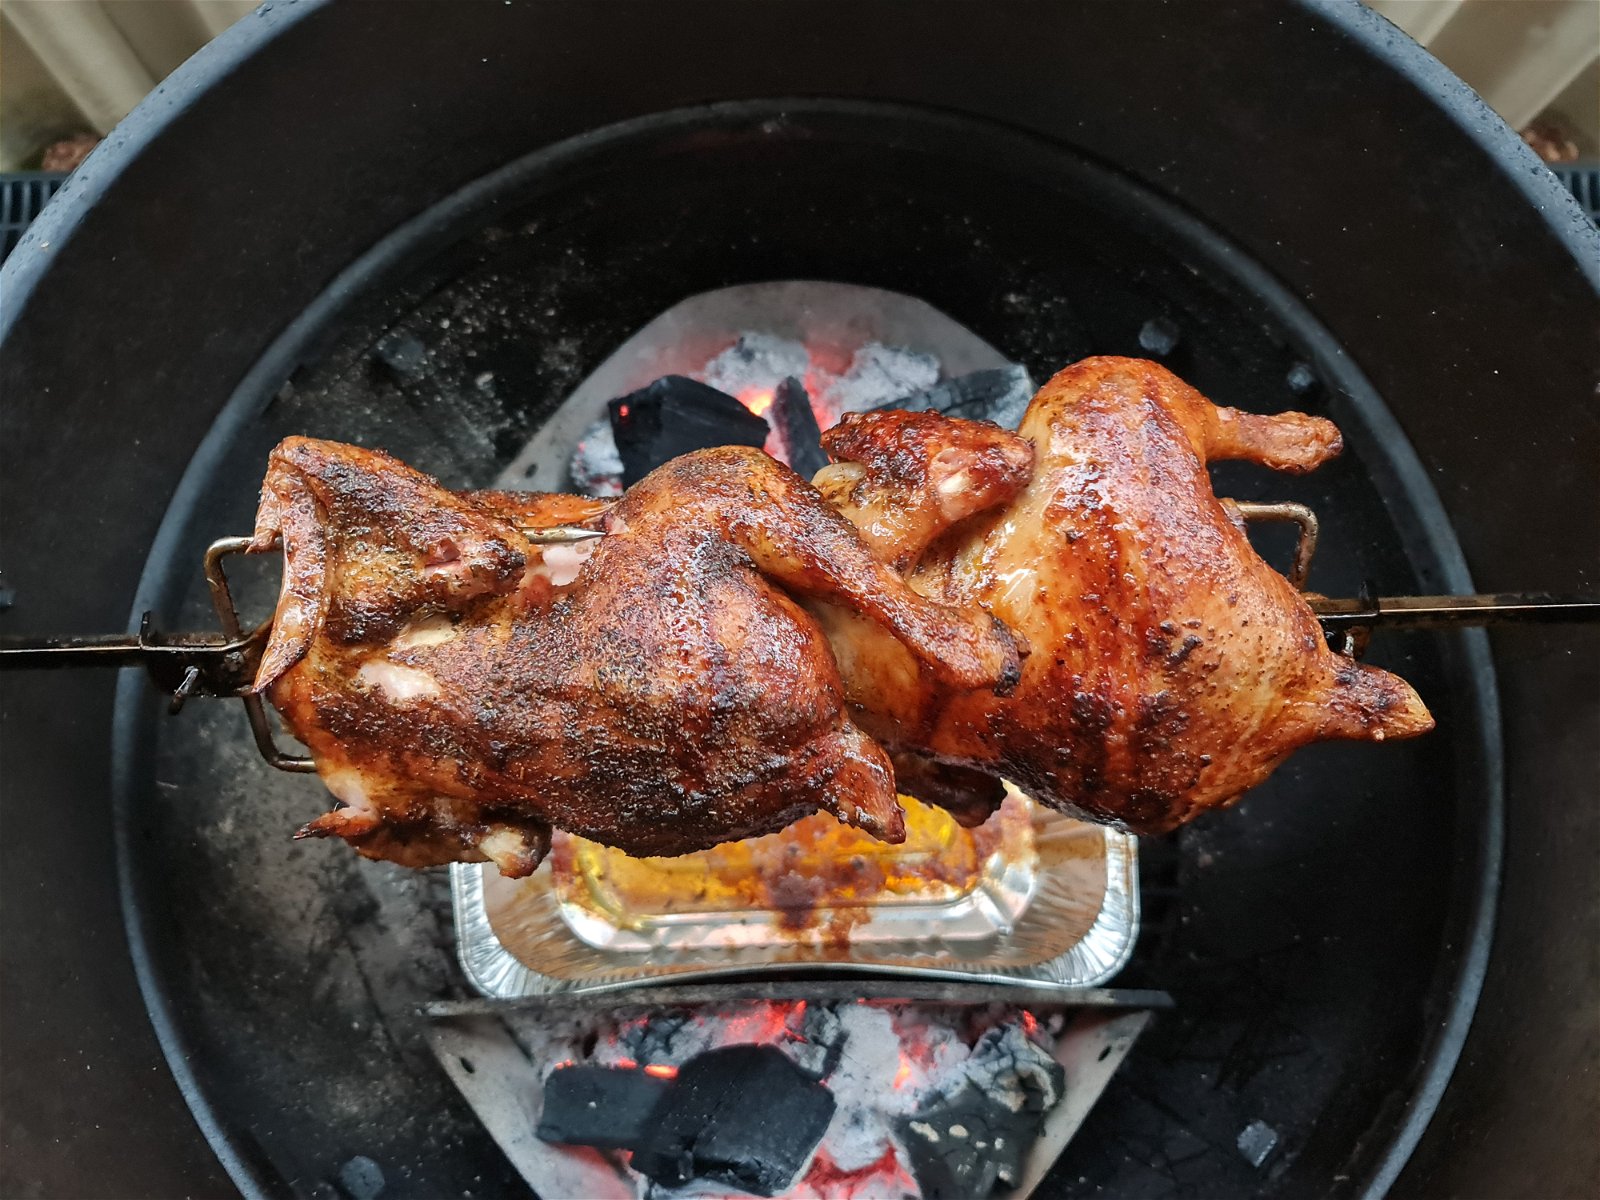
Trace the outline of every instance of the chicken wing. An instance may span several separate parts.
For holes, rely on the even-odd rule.
[[[547,850],[552,825],[639,854],[678,854],[778,829],[819,808],[892,842],[904,832],[889,756],[851,722],[830,646],[797,597],[849,606],[953,695],[1016,683],[1019,660],[1007,630],[979,607],[957,610],[918,595],[798,476],[757,451],[732,447],[684,456],[652,473],[611,508],[570,497],[452,493],[383,453],[295,437],[272,452],[252,548],[263,551],[283,542],[284,589],[254,688],[267,692],[343,806],[308,823],[301,835],[339,835],[366,855],[413,865],[492,859],[506,875],[527,875]],[[604,528],[604,539],[555,548],[530,544],[524,531],[577,520]]]
[[[823,437],[826,449],[843,463],[818,474],[821,489],[884,559],[906,573],[916,591],[950,605],[984,607],[1003,620],[1026,649],[1020,686],[1003,696],[953,693],[922,673],[859,618],[837,607],[818,609],[839,659],[853,713],[861,727],[892,750],[912,793],[971,816],[994,791],[982,774],[1011,780],[1039,802],[1139,832],[1160,832],[1239,798],[1300,746],[1323,739],[1409,737],[1431,729],[1433,721],[1415,692],[1398,677],[1333,653],[1303,597],[1253,551],[1236,516],[1213,493],[1205,463],[1234,457],[1300,473],[1339,453],[1340,437],[1331,422],[1295,412],[1263,417],[1215,406],[1164,368],[1139,360],[1098,358],[1070,366],[1044,385],[1015,435],[991,426],[942,419],[946,433],[893,412],[850,417]],[[1015,494],[951,528],[907,522],[904,514],[935,511],[952,454],[973,461],[987,440],[990,462],[1021,461],[1031,446],[1033,469],[1023,484],[1003,473],[989,484]]]

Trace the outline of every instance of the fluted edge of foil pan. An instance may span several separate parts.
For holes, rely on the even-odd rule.
[[[961,964],[962,948],[943,943],[935,931],[912,953],[895,962],[859,962],[845,958],[795,961],[749,954],[722,963],[618,962],[612,970],[597,970],[575,979],[544,974],[527,966],[503,946],[490,923],[483,892],[483,864],[454,864],[449,868],[459,964],[471,986],[488,999],[507,999],[556,994],[595,994],[663,984],[677,984],[758,973],[775,976],[824,971],[864,977],[948,979],[1073,990],[1103,986],[1121,971],[1133,954],[1140,918],[1136,837],[1115,830],[1105,829],[1105,885],[1097,915],[1085,933],[1063,952],[1028,965]],[[1046,921],[1051,900],[1048,876],[1031,903],[1029,917]]]

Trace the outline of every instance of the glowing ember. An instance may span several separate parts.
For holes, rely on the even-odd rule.
[[[764,415],[771,406],[774,400],[774,391],[770,389],[760,389],[741,392],[737,397],[744,406],[752,413],[759,416]]]
[[[901,1090],[910,1079],[912,1072],[912,1064],[907,1055],[902,1051],[899,1057],[899,1066],[893,1081],[893,1087],[897,1090]]]
[[[793,1010],[792,1004],[783,1002],[765,1002],[750,1011],[727,1017],[723,1032],[723,1039],[726,1044],[746,1042],[757,1044],[773,1043],[795,1036],[790,1027]]]
[[[908,1133],[936,1120],[952,1126],[964,1122],[969,1108],[979,1120],[1008,1119],[1037,1091],[1049,1108],[1060,1085],[1046,1098],[1035,1077],[1049,1070],[1063,1022],[1055,1014],[1045,1018],[1003,1001],[977,1008],[855,998],[828,1002],[760,999],[649,1010],[636,1004],[607,1016],[576,1015],[564,1021],[545,1014],[510,1023],[532,1062],[557,1060],[582,1067],[637,1068],[636,1083],[661,1088],[680,1087],[704,1055],[734,1047],[767,1046],[826,1089],[836,1107],[811,1156],[775,1194],[790,1200],[855,1200],[894,1197],[911,1200],[930,1184],[919,1178],[916,1154],[927,1148],[907,1141]],[[651,1196],[653,1187],[630,1163],[625,1141],[541,1141],[562,1183],[545,1194]],[[1030,1133],[1001,1157],[1014,1169],[1033,1143]],[[611,1172],[603,1178],[623,1181],[624,1190],[596,1191],[593,1172]],[[732,1197],[723,1187],[706,1186],[683,1194]],[[600,1138],[611,1138],[611,1124],[601,1122]],[[639,1136],[651,1136],[649,1123],[639,1126]],[[760,1107],[761,1095],[750,1094],[748,1103]],[[559,1114],[553,1127],[567,1128]]]
[[[871,1197],[902,1197],[919,1195],[920,1191],[914,1178],[901,1164],[897,1149],[890,1144],[877,1160],[865,1167],[848,1170],[839,1167],[825,1150],[819,1150],[801,1183],[790,1194],[820,1200],[854,1200]]]

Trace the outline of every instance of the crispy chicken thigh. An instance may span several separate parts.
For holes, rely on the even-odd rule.
[[[1284,471],[1307,472],[1340,451],[1340,437],[1331,422],[1297,413],[1258,416],[1215,406],[1164,368],[1139,360],[1103,358],[1081,361],[1051,379],[1031,403],[1018,432],[921,414],[887,413],[849,417],[823,437],[837,463],[817,475],[818,488],[923,595],[957,607],[982,606],[1005,622],[1025,648],[1021,685],[1005,694],[959,694],[930,679],[854,613],[833,604],[816,608],[836,650],[857,724],[894,752],[903,788],[973,819],[998,795],[993,778],[1008,778],[1039,802],[1141,832],[1161,832],[1240,797],[1301,745],[1334,737],[1376,740],[1421,734],[1434,723],[1416,693],[1398,677],[1333,653],[1303,597],[1253,551],[1236,516],[1212,491],[1206,462],[1241,458]],[[984,481],[988,509],[948,529],[907,515],[938,512],[947,483],[967,471]],[[1029,473],[993,469],[1029,458]]]
[[[921,596],[874,556],[806,481],[757,451],[730,447],[691,454],[659,468],[612,507],[572,497],[450,492],[385,454],[294,437],[272,452],[253,549],[283,545],[286,573],[273,631],[256,680],[311,751],[323,780],[344,806],[309,822],[301,835],[339,835],[367,855],[413,865],[492,859],[507,875],[527,875],[547,850],[552,825],[640,854],[679,854],[778,829],[819,808],[891,842],[904,836],[889,756],[850,720],[832,650],[799,598],[845,605],[952,695],[1016,683],[1019,660],[1007,630],[979,607],[956,610]],[[531,545],[524,532],[573,521],[605,529],[603,539],[559,547]]]

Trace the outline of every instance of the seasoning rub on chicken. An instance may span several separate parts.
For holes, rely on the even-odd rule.
[[[1029,648],[1019,685],[1002,695],[953,692],[933,680],[917,690],[899,685],[909,665],[843,607],[821,610],[862,728],[895,753],[904,791],[966,815],[986,816],[1006,778],[1040,803],[1143,833],[1167,831],[1212,808],[1228,805],[1265,779],[1294,749],[1318,740],[1404,738],[1431,730],[1434,722],[1416,693],[1401,678],[1333,653],[1305,599],[1252,550],[1236,511],[1213,494],[1206,462],[1239,458],[1288,472],[1307,472],[1341,451],[1340,435],[1330,421],[1297,413],[1261,416],[1215,406],[1167,370],[1143,360],[1098,357],[1062,370],[1037,393],[1015,434],[987,425],[898,411],[850,417],[823,437],[837,463],[817,475],[821,490],[920,594],[947,604],[991,611]],[[1033,467],[1000,503],[941,539],[930,540],[902,516],[938,505],[963,463],[1032,449]],[[868,658],[851,654],[862,643],[875,646]]]
[[[1037,801],[1139,831],[1163,830],[1236,799],[1299,746],[1318,739],[1408,737],[1432,727],[1425,707],[1403,680],[1332,653],[1303,598],[1251,550],[1235,514],[1212,494],[1204,463],[1231,456],[1302,472],[1339,452],[1338,432],[1327,421],[1298,414],[1261,417],[1215,407],[1162,368],[1136,360],[1094,359],[1069,367],[1040,390],[1017,432],[936,415],[889,412],[851,417],[824,436],[833,464],[811,485],[759,452],[738,447],[697,452],[665,464],[612,505],[568,496],[451,492],[380,452],[291,438],[272,453],[253,548],[284,547],[285,585],[255,687],[268,694],[342,806],[312,821],[301,833],[342,836],[364,854],[410,865],[489,860],[510,876],[534,870],[556,826],[637,854],[680,854],[777,829],[819,808],[890,841],[904,836],[896,787],[980,821],[1008,778]],[[574,545],[536,545],[527,532],[577,523],[605,534]]]
[[[727,447],[684,456],[651,473],[611,508],[572,497],[452,493],[385,454],[294,437],[272,452],[254,543],[264,550],[282,536],[285,585],[258,678],[343,806],[312,821],[303,833],[342,836],[364,854],[414,866],[491,859],[509,876],[530,873],[547,850],[552,825],[639,855],[676,855],[779,829],[819,808],[891,842],[905,835],[888,754],[853,723],[830,645],[799,601],[810,598],[848,607],[927,677],[956,693],[1014,686],[1020,671],[1011,634],[981,607],[952,608],[917,595],[806,482],[756,449]],[[535,546],[522,532],[578,519],[602,525],[605,537],[571,546]]]

